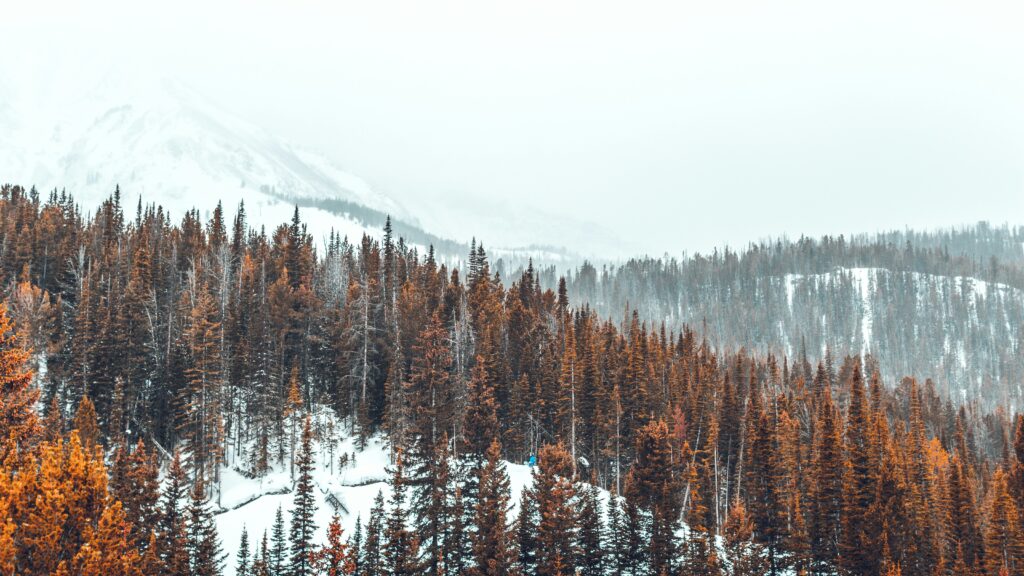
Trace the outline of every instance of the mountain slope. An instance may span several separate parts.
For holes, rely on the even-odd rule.
[[[137,200],[163,205],[175,219],[193,207],[206,215],[220,200],[230,212],[244,200],[251,223],[274,226],[287,217],[290,198],[339,199],[405,219],[409,216],[399,204],[317,154],[295,148],[209,102],[190,89],[171,80],[139,75],[106,78],[84,95],[47,100],[16,93],[10,86],[1,87],[0,124],[10,136],[0,144],[0,161],[4,180],[34,186],[43,191],[55,188],[67,189],[88,210],[121,186],[123,202],[131,209]],[[317,237],[334,228],[352,236],[367,231],[379,233],[379,229],[361,223],[358,219],[311,208],[305,217]]]

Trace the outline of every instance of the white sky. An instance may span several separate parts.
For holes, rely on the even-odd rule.
[[[460,208],[474,195],[493,205],[521,202],[550,213],[569,212],[607,228],[651,253],[693,251],[775,235],[846,233],[892,228],[945,226],[982,220],[1024,222],[1024,4],[1012,1],[812,1],[542,2],[361,0],[357,2],[174,2],[155,10],[151,2],[0,2],[0,67],[12,82],[34,82],[48,90],[75,90],[108,66],[149,66],[179,78],[215,100],[292,141],[319,150],[434,223],[447,226],[473,210]]]

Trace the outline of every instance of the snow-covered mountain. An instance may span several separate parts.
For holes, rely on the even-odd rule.
[[[19,91],[8,85],[0,85],[0,124],[6,137],[0,141],[0,172],[3,180],[37,188],[42,192],[59,187],[72,193],[85,211],[92,210],[119,185],[128,211],[141,196],[143,203],[159,203],[176,218],[193,207],[207,215],[220,200],[230,213],[244,199],[251,224],[274,226],[290,217],[291,199],[342,201],[354,207],[391,215],[416,224],[402,206],[361,179],[335,166],[321,155],[294,147],[207,100],[193,90],[173,80],[141,74],[109,76],[82,94],[61,94],[56,90]],[[325,234],[332,228],[354,237],[365,231],[379,234],[379,227],[350,212],[338,214],[307,206],[302,213],[315,235]]]
[[[203,97],[199,92],[177,81],[137,69],[130,73],[110,74],[79,93],[43,83],[14,84],[0,81],[0,181],[35,187],[43,194],[53,189],[67,189],[85,212],[92,211],[120,185],[123,205],[130,214],[138,200],[163,206],[175,220],[194,207],[206,218],[220,200],[229,214],[244,200],[250,225],[273,227],[289,219],[293,205],[301,206],[303,219],[316,239],[321,241],[332,229],[355,240],[365,232],[380,237],[386,214],[396,219],[396,232],[416,246],[434,245],[443,259],[465,258],[470,237],[491,233],[486,242],[492,253],[516,263],[531,257],[542,262],[565,264],[579,261],[579,256],[559,246],[574,244],[590,227],[565,221],[556,227],[552,218],[540,221],[523,208],[512,214],[507,210],[439,200],[431,214],[449,214],[444,218],[430,218],[431,229],[426,231],[412,211],[360,178],[340,168],[323,155],[293,145]],[[535,233],[507,233],[525,226],[530,229],[563,230],[562,235],[539,236]],[[558,245],[537,245],[540,237],[558,239]],[[480,230],[468,230],[467,222],[479,224]]]

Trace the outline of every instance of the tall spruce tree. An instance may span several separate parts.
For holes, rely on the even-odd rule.
[[[309,576],[312,572],[311,558],[314,548],[312,540],[316,528],[313,517],[316,511],[316,507],[312,474],[314,467],[312,420],[307,416],[304,422],[297,464],[298,478],[295,485],[289,538],[290,542],[290,576]]]
[[[195,484],[191,494],[191,500],[188,512],[188,519],[186,547],[189,555],[190,572],[192,576],[217,576],[221,573],[221,569],[225,558],[220,544],[212,514],[208,506],[204,484],[200,478]]]
[[[495,437],[487,451],[486,461],[477,478],[479,490],[473,519],[476,530],[469,535],[472,545],[473,566],[469,572],[472,576],[500,576],[512,574],[516,567],[516,554],[507,517],[510,506],[510,491],[509,480],[500,457],[500,445]]]

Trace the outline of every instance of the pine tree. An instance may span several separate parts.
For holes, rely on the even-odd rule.
[[[361,515],[357,515],[354,532],[349,541],[351,551],[352,569],[352,574],[361,574],[360,570],[362,558],[364,551],[364,541]]]
[[[237,558],[236,571],[235,569],[236,576],[250,576],[250,556],[248,534],[245,526],[243,524],[243,528],[238,549],[236,554]]]
[[[515,527],[518,546],[519,565],[520,571],[524,574],[535,574],[537,569],[539,553],[538,526],[539,522],[537,504],[534,489],[527,488],[522,491],[519,504],[519,511]]]
[[[879,571],[876,556],[870,552],[874,544],[869,537],[869,525],[871,521],[866,515],[874,498],[877,482],[871,463],[868,411],[859,363],[853,367],[853,376],[850,383],[850,395],[847,412],[845,439],[846,465],[844,469],[841,537],[838,549],[842,566],[853,573],[871,573]]]
[[[626,529],[624,515],[620,498],[613,491],[609,496],[606,508],[607,525],[604,540],[606,547],[605,564],[614,574],[629,574],[627,563],[628,547],[626,539]]]
[[[32,373],[28,367],[29,353],[20,346],[12,324],[8,317],[6,304],[0,303],[0,461],[6,459],[11,451],[17,452],[31,447],[31,440],[37,437],[40,431],[35,405],[38,400],[38,391],[32,387]]]
[[[425,573],[431,576],[439,576],[447,572],[447,563],[452,559],[449,554],[454,537],[453,524],[460,516],[453,508],[454,493],[459,491],[452,477],[449,453],[447,449],[447,436],[439,444],[428,468],[432,470],[426,478],[421,480],[420,499],[413,505],[415,517],[416,531],[423,555]]]
[[[114,502],[110,507],[106,508],[94,527],[90,526],[86,529],[84,544],[71,561],[71,573],[81,576],[144,576],[142,561],[138,551],[128,539],[130,527],[123,515],[119,502]],[[63,563],[57,572],[61,572],[65,565]]]
[[[510,506],[510,491],[509,480],[500,457],[500,445],[495,437],[488,449],[486,463],[479,473],[478,479],[479,493],[474,515],[475,531],[470,534],[474,566],[470,571],[471,576],[501,576],[513,573],[516,564],[515,549],[510,545],[512,539],[507,517]]]
[[[288,418],[290,431],[289,444],[289,468],[291,477],[294,479],[295,475],[295,466],[296,462],[295,453],[298,428],[301,416],[302,398],[299,386],[299,374],[298,365],[292,367],[291,374],[289,381],[288,394],[284,415]]]
[[[314,498],[312,474],[314,466],[313,456],[311,419],[307,416],[305,420],[297,465],[299,475],[295,487],[290,534],[290,572],[291,576],[307,576],[312,573],[310,558],[313,551],[312,539],[315,529],[313,516],[316,506]]]
[[[189,556],[191,571],[192,576],[216,576],[220,574],[224,558],[213,518],[208,506],[203,482],[200,478],[195,484],[192,493],[188,514],[187,539],[186,546]]]
[[[253,556],[251,571],[251,576],[271,576],[269,549],[268,540],[266,531],[264,531],[262,539]]]
[[[159,514],[159,471],[155,457],[148,453],[141,439],[130,453],[126,447],[120,446],[116,449],[111,474],[110,487],[113,497],[121,501],[125,515],[133,528],[132,541],[141,549],[145,549],[150,536],[150,530],[156,525]]]
[[[579,527],[577,548],[579,555],[575,562],[580,576],[602,576],[605,572],[605,553],[604,544],[602,540],[605,528],[596,486],[590,485],[581,489],[581,502],[579,512]]]
[[[462,456],[468,476],[463,489],[463,495],[466,505],[470,509],[475,508],[477,496],[477,481],[485,462],[487,453],[491,445],[499,436],[499,428],[494,387],[488,371],[485,358],[479,354],[472,369],[467,392],[466,412],[463,429],[468,432],[463,433],[463,452]]]
[[[387,524],[382,553],[383,563],[389,576],[413,576],[417,574],[420,568],[419,563],[419,548],[417,536],[408,528],[405,504],[406,479],[404,475],[404,467],[401,452],[397,456],[391,479],[392,496],[390,502],[390,512],[387,519]]]
[[[1001,468],[996,470],[992,480],[991,491],[989,498],[987,527],[984,534],[985,552],[985,562],[988,573],[992,575],[1007,574],[1019,574],[1024,568],[1024,540],[1022,540],[1019,513],[1009,491],[1006,471]]]
[[[187,546],[187,517],[184,502],[188,494],[186,483],[186,475],[182,465],[179,452],[175,451],[169,466],[160,507],[160,515],[158,521],[158,550],[166,576],[189,576],[190,570]]]
[[[663,421],[652,421],[637,431],[636,449],[636,462],[627,476],[626,498],[650,515],[650,544],[648,549],[650,570],[654,574],[674,572],[673,562],[677,555],[675,535],[681,510],[678,484],[672,473],[672,451],[667,424]]]
[[[689,505],[686,514],[689,531],[683,554],[682,568],[686,574],[690,574],[694,576],[717,576],[721,571],[721,567],[717,557],[716,548],[704,522],[707,515],[707,509],[705,504],[704,487],[701,483],[696,464],[691,464],[688,469]]]
[[[77,430],[84,446],[91,450],[94,447],[98,446],[100,441],[100,432],[95,407],[91,399],[87,396],[83,396],[79,404],[72,422],[73,429]]]
[[[211,480],[216,481],[219,468],[223,430],[221,419],[221,386],[220,323],[217,318],[217,307],[206,283],[194,287],[191,302],[187,297],[189,292],[184,293],[182,307],[189,307],[188,320],[183,336],[189,355],[189,363],[185,373],[187,384],[179,400],[181,412],[179,429],[185,441],[195,477],[204,481]],[[213,474],[207,474],[208,467]]]
[[[770,569],[770,564],[762,546],[754,541],[753,535],[754,527],[753,523],[747,514],[742,501],[736,500],[730,511],[724,529],[725,548],[729,567],[728,576],[757,576],[768,573]]]
[[[365,543],[362,547],[362,552],[358,562],[359,568],[357,575],[362,576],[381,576],[385,575],[384,560],[382,555],[383,535],[383,524],[385,515],[384,498],[382,492],[377,492],[367,525]]]
[[[842,493],[841,480],[842,463],[841,440],[841,425],[838,414],[832,402],[829,388],[825,387],[818,408],[817,421],[815,428],[815,442],[811,476],[812,481],[808,531],[812,557],[812,573],[820,574],[830,571],[838,555],[837,544],[840,521]]]
[[[355,573],[354,551],[343,540],[343,533],[338,516],[334,515],[328,526],[327,543],[318,550],[312,554],[312,573],[328,576],[341,576]]]
[[[572,466],[570,454],[560,445],[546,445],[539,450],[538,467],[534,471],[534,485],[533,492],[536,498],[538,519],[537,530],[537,575],[542,576],[563,576],[575,573],[575,561],[578,556],[576,546],[578,529],[575,510],[576,488],[571,478]]]
[[[271,533],[271,547],[269,551],[269,562],[268,566],[270,573],[274,576],[285,576],[290,572],[290,568],[288,555],[285,523],[282,508],[279,506],[276,511]]]

